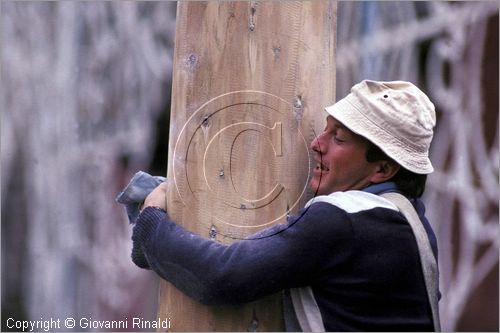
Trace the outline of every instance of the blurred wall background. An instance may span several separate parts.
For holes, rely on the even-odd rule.
[[[131,231],[122,208],[114,202],[115,195],[138,169],[161,175],[166,174],[172,60],[176,3],[159,1],[85,2],[17,2],[4,0],[0,3],[1,153],[2,330],[7,330],[5,319],[32,320],[69,317],[99,320],[123,320],[126,316],[152,319],[156,316],[157,276],[136,268],[129,259]],[[444,330],[498,331],[498,196],[498,91],[498,1],[453,2],[373,2],[339,1],[338,6],[337,51],[337,99],[346,95],[352,85],[365,78],[381,80],[409,80],[420,86],[436,104],[438,123],[431,155],[436,171],[429,178],[425,199],[429,217],[439,237],[442,299],[440,305]]]
[[[157,136],[167,145],[170,98],[173,42],[175,30],[176,2],[111,1],[89,1],[25,2],[1,1],[1,91],[2,207],[2,329],[8,318],[33,320],[71,317],[98,320],[121,320],[133,317],[156,318],[157,280],[153,273],[139,269],[130,261],[131,231],[122,207],[113,199],[138,169],[165,175],[167,162],[166,148],[158,155],[156,144]]]

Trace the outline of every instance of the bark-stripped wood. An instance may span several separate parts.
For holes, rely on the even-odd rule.
[[[213,2],[178,2],[175,46],[168,171],[167,177],[175,182],[167,194],[167,207],[172,218],[191,231],[227,244],[275,223],[285,222],[287,214],[295,212],[307,200],[307,184],[310,167],[308,151],[309,143],[324,123],[323,107],[334,100],[335,82],[334,57],[336,17],[336,3],[329,1]],[[159,297],[159,318],[170,318],[171,331],[279,331],[284,330],[280,295],[273,295],[261,300],[239,306],[208,307],[193,301],[167,282],[161,281]]]

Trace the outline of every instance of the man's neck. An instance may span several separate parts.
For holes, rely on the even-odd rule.
[[[361,190],[363,191],[375,194],[380,194],[390,192],[399,192],[398,188],[395,182],[389,181],[380,183],[374,184],[372,184],[368,186]]]

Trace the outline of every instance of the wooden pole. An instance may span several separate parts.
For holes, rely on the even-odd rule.
[[[174,182],[167,195],[167,205],[171,217],[186,228],[208,238],[227,244],[273,224],[285,222],[287,214],[296,212],[307,200],[307,184],[310,170],[309,143],[324,125],[323,107],[334,102],[335,80],[334,56],[336,23],[336,1],[204,2],[178,2],[174,63],[168,170],[167,177]],[[239,306],[208,307],[194,301],[163,280],[160,284],[158,316],[162,319],[169,318],[171,331],[284,331],[280,295],[273,295],[261,300]]]

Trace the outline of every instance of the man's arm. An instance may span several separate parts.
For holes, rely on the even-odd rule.
[[[225,304],[249,302],[286,288],[298,287],[310,284],[320,275],[325,265],[325,260],[332,260],[331,251],[336,251],[335,260],[342,261],[350,254],[349,240],[352,234],[350,224],[345,218],[343,211],[328,204],[320,203],[311,206],[289,221],[286,225],[282,224],[266,229],[248,239],[239,241],[227,246],[191,233],[169,219],[168,214],[159,208],[147,207],[141,213],[134,228],[134,246],[133,255],[141,254],[143,259],[140,263],[146,264],[159,275],[196,300],[208,304]]]

